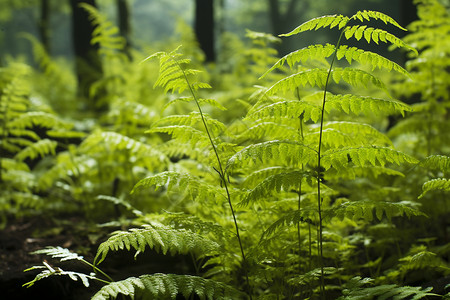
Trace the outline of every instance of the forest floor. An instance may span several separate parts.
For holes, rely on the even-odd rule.
[[[24,270],[33,266],[42,265],[42,261],[46,260],[51,266],[57,266],[66,271],[75,271],[87,274],[92,273],[92,268],[75,261],[60,262],[48,256],[29,254],[32,252],[50,246],[58,246],[72,250],[83,256],[87,261],[92,262],[97,248],[100,242],[104,241],[112,230],[86,224],[80,216],[60,216],[56,219],[38,216],[30,218],[9,220],[6,227],[0,231],[0,287],[1,295],[7,295],[6,299],[0,296],[1,299],[14,300],[30,299],[37,300],[41,299],[52,300],[80,300],[89,299],[101,288],[102,284],[90,281],[91,285],[86,289],[79,280],[75,282],[66,276],[55,276],[41,280],[28,288],[21,286],[33,279],[41,270],[35,270],[24,272]],[[107,260],[100,265],[101,269],[106,272],[116,280],[124,279],[130,276],[138,276],[142,274],[159,273],[194,274],[194,269],[189,256],[179,256],[175,257],[159,254],[149,250],[139,255],[135,261],[133,251],[124,251],[108,254]]]

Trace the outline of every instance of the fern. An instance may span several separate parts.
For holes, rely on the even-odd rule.
[[[133,299],[175,299],[179,293],[186,298],[196,295],[202,299],[242,299],[246,298],[243,293],[225,284],[210,279],[206,279],[199,277],[187,275],[163,274],[153,274],[151,275],[143,275],[138,278],[134,277],[130,277],[121,281],[111,283],[101,288],[92,298],[92,300],[113,299],[117,298],[120,294],[129,296]]]
[[[97,264],[101,263],[106,257],[110,250],[116,251],[120,249],[125,249],[129,250],[132,248],[136,250],[135,258],[140,253],[145,251],[146,247],[153,249],[158,252],[175,254],[176,253],[184,254],[191,253],[199,257],[212,253],[218,249],[218,244],[205,238],[198,234],[182,229],[172,229],[156,223],[151,225],[145,225],[141,228],[130,229],[129,231],[122,231],[116,232],[106,241],[101,244],[98,248],[96,256],[94,260]]]
[[[28,158],[33,159],[37,158],[38,156],[43,157],[47,155],[47,154],[51,154],[55,155],[55,150],[57,146],[57,142],[47,139],[43,139],[23,149],[19,152],[16,154],[15,158],[19,160],[19,161],[23,161]]]
[[[449,192],[450,190],[450,180],[443,178],[439,178],[437,179],[433,179],[428,181],[423,184],[422,189],[422,193],[423,194],[419,195],[419,199],[423,197],[424,195],[430,191],[437,190],[441,190],[445,192]]]
[[[383,285],[372,287],[364,287],[366,284],[371,282],[372,280],[368,278],[360,279],[362,278],[358,276],[351,279],[346,285],[346,289],[343,290],[343,295],[337,299],[342,300],[348,300],[371,299],[376,299],[380,300],[393,299],[421,299],[428,296],[438,296],[435,294],[430,292],[433,288],[426,288],[406,286],[401,287],[394,284],[387,285]]]

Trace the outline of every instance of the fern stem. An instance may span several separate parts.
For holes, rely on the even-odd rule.
[[[321,296],[324,300],[325,295],[324,292],[325,285],[324,284],[324,276],[323,253],[323,239],[322,211],[321,182],[321,154],[323,133],[324,115],[325,111],[326,97],[328,85],[330,79],[333,66],[336,59],[338,49],[343,35],[347,27],[345,25],[342,30],[335,46],[335,48],[328,72],[327,77],[325,82],[323,100],[321,114],[320,123],[319,142],[318,147],[317,178],[317,194],[318,206],[319,228],[319,235],[318,239],[319,249],[319,261],[321,272],[321,282],[320,286]]]
[[[236,236],[238,240],[239,245],[243,261],[244,270],[248,292],[250,299],[252,299],[247,267],[247,262],[240,235],[239,228],[237,221],[236,215],[231,201],[231,196],[229,192],[228,186],[224,170],[223,171],[222,163],[208,126],[207,124],[202,110],[196,95],[185,72],[181,67],[176,59],[174,59],[177,65],[182,72],[185,79],[188,85],[191,94],[196,104],[200,114],[202,122],[216,157],[219,169],[217,170],[219,175],[220,179],[224,185],[227,196],[228,203],[230,208],[233,219],[236,232]]]

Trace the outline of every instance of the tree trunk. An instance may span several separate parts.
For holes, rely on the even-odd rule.
[[[198,42],[205,55],[206,62],[213,62],[216,60],[214,32],[214,0],[196,0],[195,5],[195,22],[194,27]]]
[[[41,0],[41,13],[40,20],[38,26],[38,28],[41,39],[42,44],[47,53],[50,54],[51,49],[50,48],[50,11],[49,0]]]
[[[103,74],[103,70],[101,60],[98,52],[99,44],[91,45],[91,40],[94,27],[89,19],[88,12],[79,6],[80,3],[85,3],[96,7],[95,0],[70,0],[70,3],[72,11],[72,37],[76,63],[75,63],[78,82],[78,95],[83,98],[89,99],[89,91],[93,83],[100,79]],[[93,100],[88,103],[88,107],[95,110],[99,110],[96,99],[90,99]]]
[[[129,6],[127,0],[116,0],[117,13],[118,17],[119,28],[121,36],[125,39],[125,44],[124,51],[126,55],[127,55],[129,59],[131,56],[130,51],[131,47],[130,36],[131,31],[130,16],[130,11]]]

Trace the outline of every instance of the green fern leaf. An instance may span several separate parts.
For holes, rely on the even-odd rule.
[[[135,257],[140,253],[145,251],[146,247],[153,249],[158,252],[162,252],[165,256],[168,252],[173,255],[177,253],[182,254],[186,254],[190,253],[202,258],[205,254],[210,254],[219,248],[218,244],[200,235],[184,229],[175,229],[158,224],[143,225],[143,228],[134,228],[127,231],[117,231],[106,241],[99,246],[94,261],[96,264],[100,264],[106,257],[109,251],[127,250],[136,249]]]
[[[169,192],[176,189],[183,194],[188,194],[193,200],[198,199],[219,199],[223,194],[219,191],[217,186],[209,184],[196,177],[186,173],[180,173],[173,171],[167,171],[151,176],[147,177],[139,181],[134,187],[131,193],[135,193],[139,189],[148,187],[152,187],[154,186],[157,191],[160,187],[164,187]]]
[[[246,298],[245,294],[223,283],[210,279],[205,279],[200,277],[188,275],[162,274],[154,274],[150,275],[143,275],[138,278],[131,277],[121,281],[111,283],[101,288],[92,298],[92,300],[97,300],[116,299],[120,294],[129,296],[133,299],[175,299],[180,293],[184,298],[188,299],[196,295],[202,299],[211,299],[223,300],[242,299]]]
[[[201,98],[199,99],[198,100],[199,104],[203,104],[205,103],[217,108],[221,110],[227,110],[227,109],[214,99],[207,99]],[[194,101],[194,98],[192,97],[180,97],[182,98],[177,98],[170,101],[163,106],[162,111],[164,111],[170,106],[179,102],[189,102]]]
[[[356,18],[363,22],[365,18],[365,20],[370,21],[370,19],[374,19],[383,21],[386,24],[391,24],[405,31],[407,31],[407,29],[406,29],[397,23],[394,19],[387,15],[383,13],[376,11],[372,11],[362,10],[364,11],[359,11],[354,15],[351,17],[354,19]]]
[[[327,93],[327,105],[325,108],[328,113],[332,109],[336,109],[344,112],[348,114],[352,113],[358,115],[362,113],[369,115],[374,113],[378,115],[389,115],[399,113],[404,117],[404,112],[412,111],[412,108],[408,105],[395,99],[387,99],[375,98],[367,96],[361,96],[349,94],[345,95],[333,95]]]
[[[322,166],[327,170],[332,167],[339,171],[346,169],[351,162],[357,166],[375,166],[379,165],[383,166],[387,163],[394,163],[399,165],[405,162],[413,164],[417,163],[416,159],[404,153],[385,147],[380,147],[371,146],[367,147],[333,149],[332,149],[325,152],[322,158]]]
[[[273,175],[290,172],[296,170],[296,169],[288,167],[284,167],[276,166],[274,167],[270,167],[258,170],[255,171],[248,175],[242,183],[242,187],[247,188],[253,188],[259,183],[266,178]]]
[[[325,27],[333,28],[337,26],[341,29],[346,26],[350,18],[340,15],[327,15],[316,18],[312,19],[300,25],[290,32],[285,34],[281,34],[280,36],[291,36],[305,31],[316,30],[320,28],[327,28]]]
[[[300,143],[289,141],[270,141],[267,142],[255,144],[248,146],[238,152],[230,158],[227,164],[227,169],[231,170],[237,167],[244,165],[250,166],[258,162],[265,164],[272,164],[297,167],[303,164],[307,164],[316,161],[317,155],[316,151],[313,149]]]
[[[205,147],[209,145],[210,141],[203,131],[194,128],[190,126],[174,125],[172,126],[156,127],[149,130],[145,131],[145,133],[166,133],[171,135],[173,139],[175,139],[181,143],[189,143],[193,146],[196,145],[199,147]]]
[[[315,68],[310,70],[302,71],[284,78],[272,85],[266,92],[267,95],[272,95],[279,91],[285,92],[290,91],[294,91],[297,87],[309,85],[313,87],[316,86],[323,88],[327,80],[328,70]],[[383,82],[368,72],[362,70],[349,68],[336,68],[332,70],[331,77],[337,84],[342,80],[351,85],[356,87],[361,86],[367,87],[370,84],[383,90],[388,94],[386,87]]]
[[[373,221],[373,211],[377,219],[381,221],[384,213],[389,221],[391,220],[393,216],[399,216],[406,215],[407,217],[416,216],[426,216],[425,214],[415,208],[413,203],[405,201],[401,202],[392,202],[378,201],[362,200],[360,201],[350,201],[340,204],[339,206],[327,211],[325,214],[326,217],[336,217],[340,219],[347,218],[355,220],[363,219],[366,221]]]
[[[261,122],[249,128],[242,134],[238,137],[242,140],[250,139],[255,141],[262,140],[285,139],[289,139],[298,136],[298,130],[289,126],[273,122]]]
[[[47,139],[43,139],[25,148],[18,153],[16,154],[15,158],[19,160],[19,161],[23,161],[28,158],[33,159],[37,158],[38,156],[43,157],[44,157],[49,154],[55,155],[55,150],[57,146],[58,142]]]
[[[422,194],[418,197],[419,199],[423,197],[427,192],[435,190],[441,190],[445,192],[450,192],[450,180],[443,178],[436,178],[438,179],[433,179],[428,181],[423,184],[422,189]]]
[[[369,283],[373,280],[369,278],[360,279],[362,278],[358,276],[353,278],[345,284],[345,287],[342,292],[343,296],[339,297],[338,300],[352,300],[375,299],[382,300],[393,299],[397,300],[406,299],[412,299],[414,300],[421,299],[428,296],[439,296],[431,292],[432,287],[427,288],[406,286],[401,287],[394,284],[388,285],[383,285],[372,287],[363,287],[368,283]]]
[[[321,107],[312,103],[305,101],[292,100],[290,101],[283,101],[264,106],[261,108],[252,112],[246,116],[244,120],[254,120],[267,118],[269,117],[274,119],[274,121],[278,121],[282,118],[297,118],[302,115],[304,121],[313,120],[311,121],[316,122],[320,119],[321,113]]]
[[[450,158],[449,156],[437,155],[433,155],[429,156],[423,161],[419,164],[430,169],[440,170],[441,171],[445,173],[450,171]]]
[[[48,128],[64,128],[71,129],[72,125],[61,120],[56,116],[49,113],[41,112],[28,112],[23,114],[22,114],[17,118],[9,122],[8,126],[12,128],[24,129],[25,128],[31,128],[34,126],[38,126]]]
[[[381,29],[358,25],[353,25],[355,26],[347,27],[344,32],[344,35],[347,40],[353,37],[359,41],[363,36],[369,44],[372,39],[377,45],[379,41],[386,43],[390,43],[395,46],[399,48],[404,48],[415,53],[417,56],[418,54],[416,49],[410,46],[400,39],[394,35],[386,31]],[[365,32],[369,32],[366,35]]]
[[[202,119],[202,115],[198,112],[192,112],[188,115],[172,115],[161,119],[156,122],[151,126],[154,128],[163,127],[166,125],[176,125],[196,127],[200,126],[203,127]],[[207,114],[203,112],[203,116],[209,128],[214,135],[218,135],[222,133],[227,131],[227,127],[221,122],[217,120],[212,118]]]
[[[57,258],[61,261],[72,260],[83,260],[83,256],[81,256],[76,253],[72,252],[68,249],[57,246],[58,247],[49,246],[44,249],[41,249],[33,252],[30,254],[43,254],[51,256],[53,258]]]
[[[246,194],[243,199],[238,205],[246,206],[255,201],[263,199],[269,195],[274,191],[278,192],[278,193],[282,191],[289,192],[300,189],[300,185],[303,180],[303,178],[307,178],[311,179],[312,177],[310,173],[299,170],[293,170],[295,171],[281,173],[272,175],[266,178],[255,187]]]

